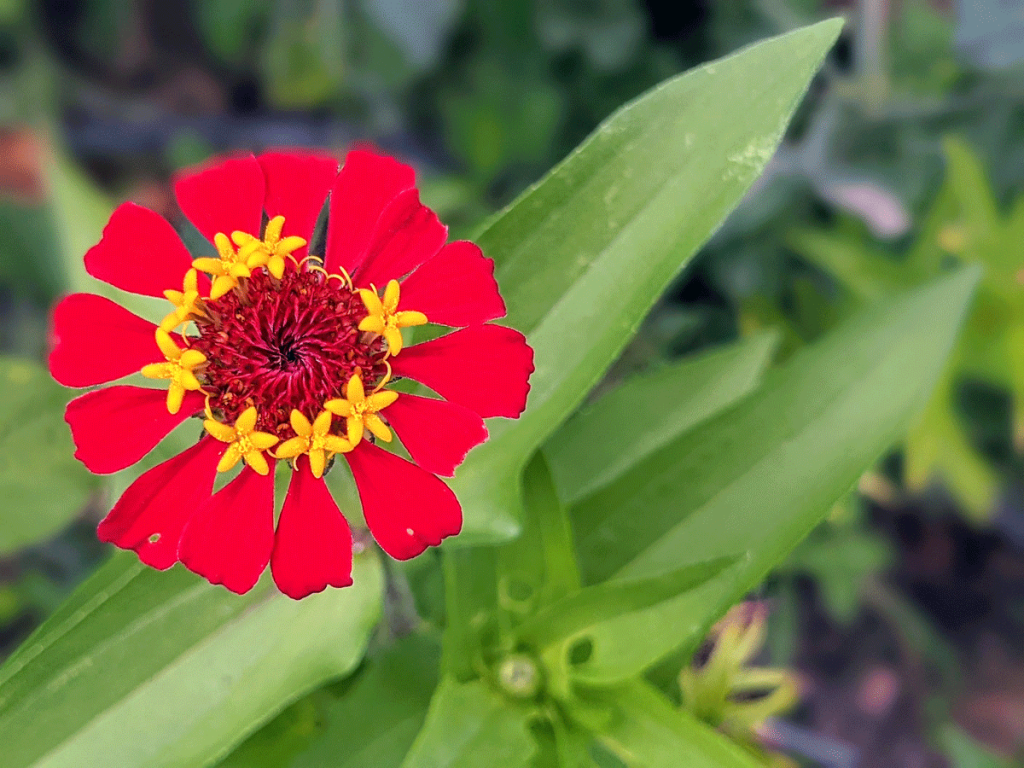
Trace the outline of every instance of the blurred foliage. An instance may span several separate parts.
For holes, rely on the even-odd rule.
[[[765,616],[763,611],[741,604],[730,611],[712,631],[707,657],[699,667],[686,667],[680,672],[679,682],[684,709],[703,721],[727,733],[765,759],[770,757],[757,744],[757,731],[768,718],[784,714],[796,704],[799,698],[799,686],[795,675],[785,669],[754,666],[751,662],[760,651],[765,638]],[[771,764],[782,765],[776,757]]]
[[[794,550],[774,575],[779,587],[794,588],[791,579],[795,577],[811,577],[818,590],[819,596],[831,617],[841,624],[850,625],[860,611],[862,583],[871,575],[888,570],[893,558],[889,546],[868,528],[861,512],[862,501],[854,494],[850,494],[834,507],[829,517]],[[781,599],[795,599],[791,594]],[[792,656],[788,652],[784,658]]]
[[[940,745],[950,762],[952,768],[1016,768],[1021,765],[1021,759],[1006,759],[995,754],[962,730],[949,724],[939,732],[938,739]]]
[[[1006,389],[1012,397],[1015,447],[1024,447],[1024,313],[1024,290],[1018,277],[1024,264],[1024,198],[1017,198],[1006,215],[1001,212],[979,160],[964,143],[949,138],[945,146],[947,169],[945,179],[913,240],[900,252],[877,244],[863,228],[845,219],[831,229],[794,229],[788,238],[793,251],[835,279],[843,291],[855,301],[867,301],[890,295],[943,272],[951,261],[978,262],[987,268],[978,298],[948,372],[919,422],[908,437],[905,449],[905,479],[910,488],[919,490],[936,478],[947,482],[970,513],[984,518],[992,507],[997,489],[997,469],[992,459],[1006,458],[1008,446],[996,446],[1003,454],[990,450],[987,457],[970,439],[958,407],[958,388],[968,381],[978,381]]]
[[[52,536],[78,515],[98,481],[74,459],[74,446],[62,417],[68,393],[49,378],[47,371],[37,364],[21,359],[0,357],[0,389],[5,394],[0,403],[0,495],[6,508],[17,510],[16,514],[4,515],[0,533],[0,556],[9,555],[28,545]]]
[[[1018,452],[1024,443],[1024,306],[1018,274],[1023,263],[1024,205],[1014,191],[1024,186],[1024,93],[1020,80],[1024,34],[999,0],[852,2],[829,0],[748,0],[682,3],[623,0],[196,0],[178,5],[116,0],[1,0],[0,5],[0,121],[12,129],[1,133],[0,349],[10,370],[30,370],[37,387],[10,387],[12,407],[0,432],[16,441],[47,435],[31,467],[57,479],[46,494],[32,496],[31,528],[0,534],[0,554],[46,537],[81,513],[95,485],[80,471],[59,420],[63,399],[40,382],[47,307],[60,292],[85,285],[79,262],[115,197],[141,197],[172,170],[240,145],[319,144],[338,148],[367,135],[421,167],[423,196],[459,234],[468,233],[565,155],[614,108],[679,70],[841,10],[851,21],[784,143],[755,189],[648,317],[604,387],[639,369],[682,381],[677,411],[711,379],[687,378],[687,367],[713,361],[674,362],[679,355],[772,327],[779,335],[782,362],[848,320],[862,304],[889,298],[944,273],[956,262],[980,262],[986,269],[965,336],[903,450],[901,476],[912,491],[940,481],[975,521],[985,522],[1005,487],[1023,480]],[[863,585],[892,565],[893,553],[851,495],[774,573],[783,605],[796,599],[793,583],[809,575],[832,619],[849,627],[861,607]],[[228,759],[236,764],[318,765],[317,750],[367,733],[344,725],[360,701],[354,688],[350,707],[341,690],[302,699]],[[403,754],[426,715],[431,679],[418,694],[378,678],[391,659],[385,655],[358,680],[416,705],[385,712]],[[43,615],[58,604],[61,591],[30,568],[0,590],[0,628],[35,605]],[[420,562],[404,566],[420,616],[442,615],[439,568]],[[751,350],[750,367],[735,366],[718,402],[679,427],[679,435],[759,385],[762,371]],[[911,602],[879,595],[912,644],[933,645],[935,629]],[[66,145],[107,188],[99,193],[55,147]],[[941,744],[962,765],[987,765],[969,758],[958,731]],[[16,461],[0,448],[0,491],[20,492],[8,469]],[[373,764],[382,743],[369,740],[350,764]],[[546,447],[558,486],[560,446],[557,435]],[[94,552],[74,567],[80,580],[96,561]],[[558,733],[550,744],[572,743],[572,733]],[[488,704],[467,690],[465,702]]]

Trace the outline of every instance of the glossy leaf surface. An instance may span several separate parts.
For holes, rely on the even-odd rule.
[[[477,239],[484,252],[496,261],[496,275],[509,311],[506,322],[527,334],[536,356],[527,411],[518,421],[491,421],[492,440],[472,453],[452,483],[464,505],[465,525],[460,544],[511,538],[518,530],[519,476],[528,458],[585,397],[625,345],[665,287],[732,210],[772,156],[803,93],[842,26],[833,19],[774,38],[671,79],[616,112],[558,166],[501,214]]]
[[[140,564],[133,555],[118,554],[87,581],[0,669],[0,732],[5,768],[83,766],[102,756],[104,765],[196,768],[214,764],[245,736],[295,698],[331,678],[344,674],[359,662],[380,612],[383,576],[376,556],[369,552],[355,559],[354,586],[344,590],[331,590],[297,602],[278,594],[265,580],[244,598],[203,581],[180,567],[161,573]]]
[[[739,400],[757,386],[777,344],[778,336],[768,333],[716,350],[687,358],[649,374],[632,378],[577,413],[556,432],[543,448],[561,497],[567,504],[580,499],[612,481],[632,466],[688,430]]]
[[[593,638],[594,652],[587,664],[576,669],[581,678],[598,682],[631,677],[677,647],[694,643],[726,607],[759,582],[900,435],[925,403],[943,368],[979,276],[977,269],[969,269],[868,309],[817,344],[799,353],[784,367],[770,373],[759,391],[736,407],[678,439],[571,510],[585,581],[598,582],[612,575],[639,577],[712,557],[747,551],[751,557],[721,578],[654,609],[606,623]]]

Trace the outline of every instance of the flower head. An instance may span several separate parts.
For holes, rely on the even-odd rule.
[[[386,553],[400,559],[412,557],[461,529],[461,510],[454,494],[436,475],[452,475],[469,450],[486,439],[485,417],[517,417],[525,406],[533,354],[518,331],[488,322],[506,314],[489,262],[472,242],[447,242],[447,230],[419,200],[412,169],[390,158],[363,150],[349,152],[341,169],[332,158],[306,153],[272,153],[228,159],[178,177],[175,190],[181,209],[211,245],[194,260],[167,221],[145,208],[126,202],[114,212],[100,242],[84,256],[88,273],[125,291],[169,300],[167,313],[158,326],[97,295],[68,295],[54,310],[50,372],[67,387],[90,387],[134,374],[169,383],[166,390],[118,384],[88,392],[69,403],[67,414],[80,460],[95,473],[114,473],[138,461],[187,417],[202,419],[201,437],[189,449],[140,475],[100,524],[99,535],[161,570],[176,562],[239,593],[251,589],[269,563],[279,589],[294,598],[351,582],[352,538],[323,478],[342,457],[351,469],[369,529]],[[428,323],[462,329],[407,347],[401,329]],[[276,464],[293,470],[276,528],[273,518]],[[399,393],[390,387],[401,376],[422,383],[440,397]],[[242,464],[241,473],[214,494],[215,477]],[[313,237],[327,200],[326,238]],[[412,462],[376,444],[395,446],[396,435]],[[308,251],[315,242],[326,242],[323,253]]]

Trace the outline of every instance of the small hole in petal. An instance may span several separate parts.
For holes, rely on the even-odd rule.
[[[407,527],[406,532],[409,536],[415,536],[415,533],[413,529]]]
[[[153,533],[148,539],[148,543],[154,544],[159,542],[161,538],[161,533]]]

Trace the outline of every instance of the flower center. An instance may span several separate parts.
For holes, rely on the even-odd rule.
[[[182,289],[163,292],[174,308],[156,329],[156,341],[166,361],[145,366],[140,373],[150,378],[170,380],[166,403],[170,414],[179,412],[188,391],[200,391],[206,398],[205,430],[219,441],[228,443],[217,470],[226,471],[243,459],[254,471],[265,475],[271,470],[264,452],[276,446],[271,459],[296,459],[306,453],[313,476],[320,478],[334,454],[351,452],[368,431],[373,437],[390,443],[392,434],[380,411],[395,402],[399,394],[384,389],[392,373],[387,358],[402,352],[401,328],[428,323],[425,313],[399,309],[401,290],[397,280],[390,280],[381,298],[374,288],[356,290],[348,275],[328,275],[315,256],[298,261],[292,253],[307,244],[300,236],[282,236],[286,219],[277,215],[266,224],[262,240],[245,232],[217,233],[214,239],[220,257],[198,257],[183,279]],[[201,270],[213,277],[209,298],[201,298],[198,274]],[[199,334],[179,337],[186,345],[184,350],[171,334],[192,321]],[[335,415],[345,418],[344,425],[332,423]]]
[[[358,329],[367,312],[360,295],[341,280],[316,270],[285,269],[279,279],[266,270],[257,270],[221,297],[203,302],[203,313],[193,317],[199,335],[191,338],[190,348],[205,355],[206,365],[197,374],[215,419],[231,425],[246,408],[255,407],[258,413],[256,429],[287,440],[297,435],[289,420],[293,409],[311,418],[321,412],[324,402],[340,396],[343,386],[355,375],[370,392],[387,376],[387,341],[379,335]]]

